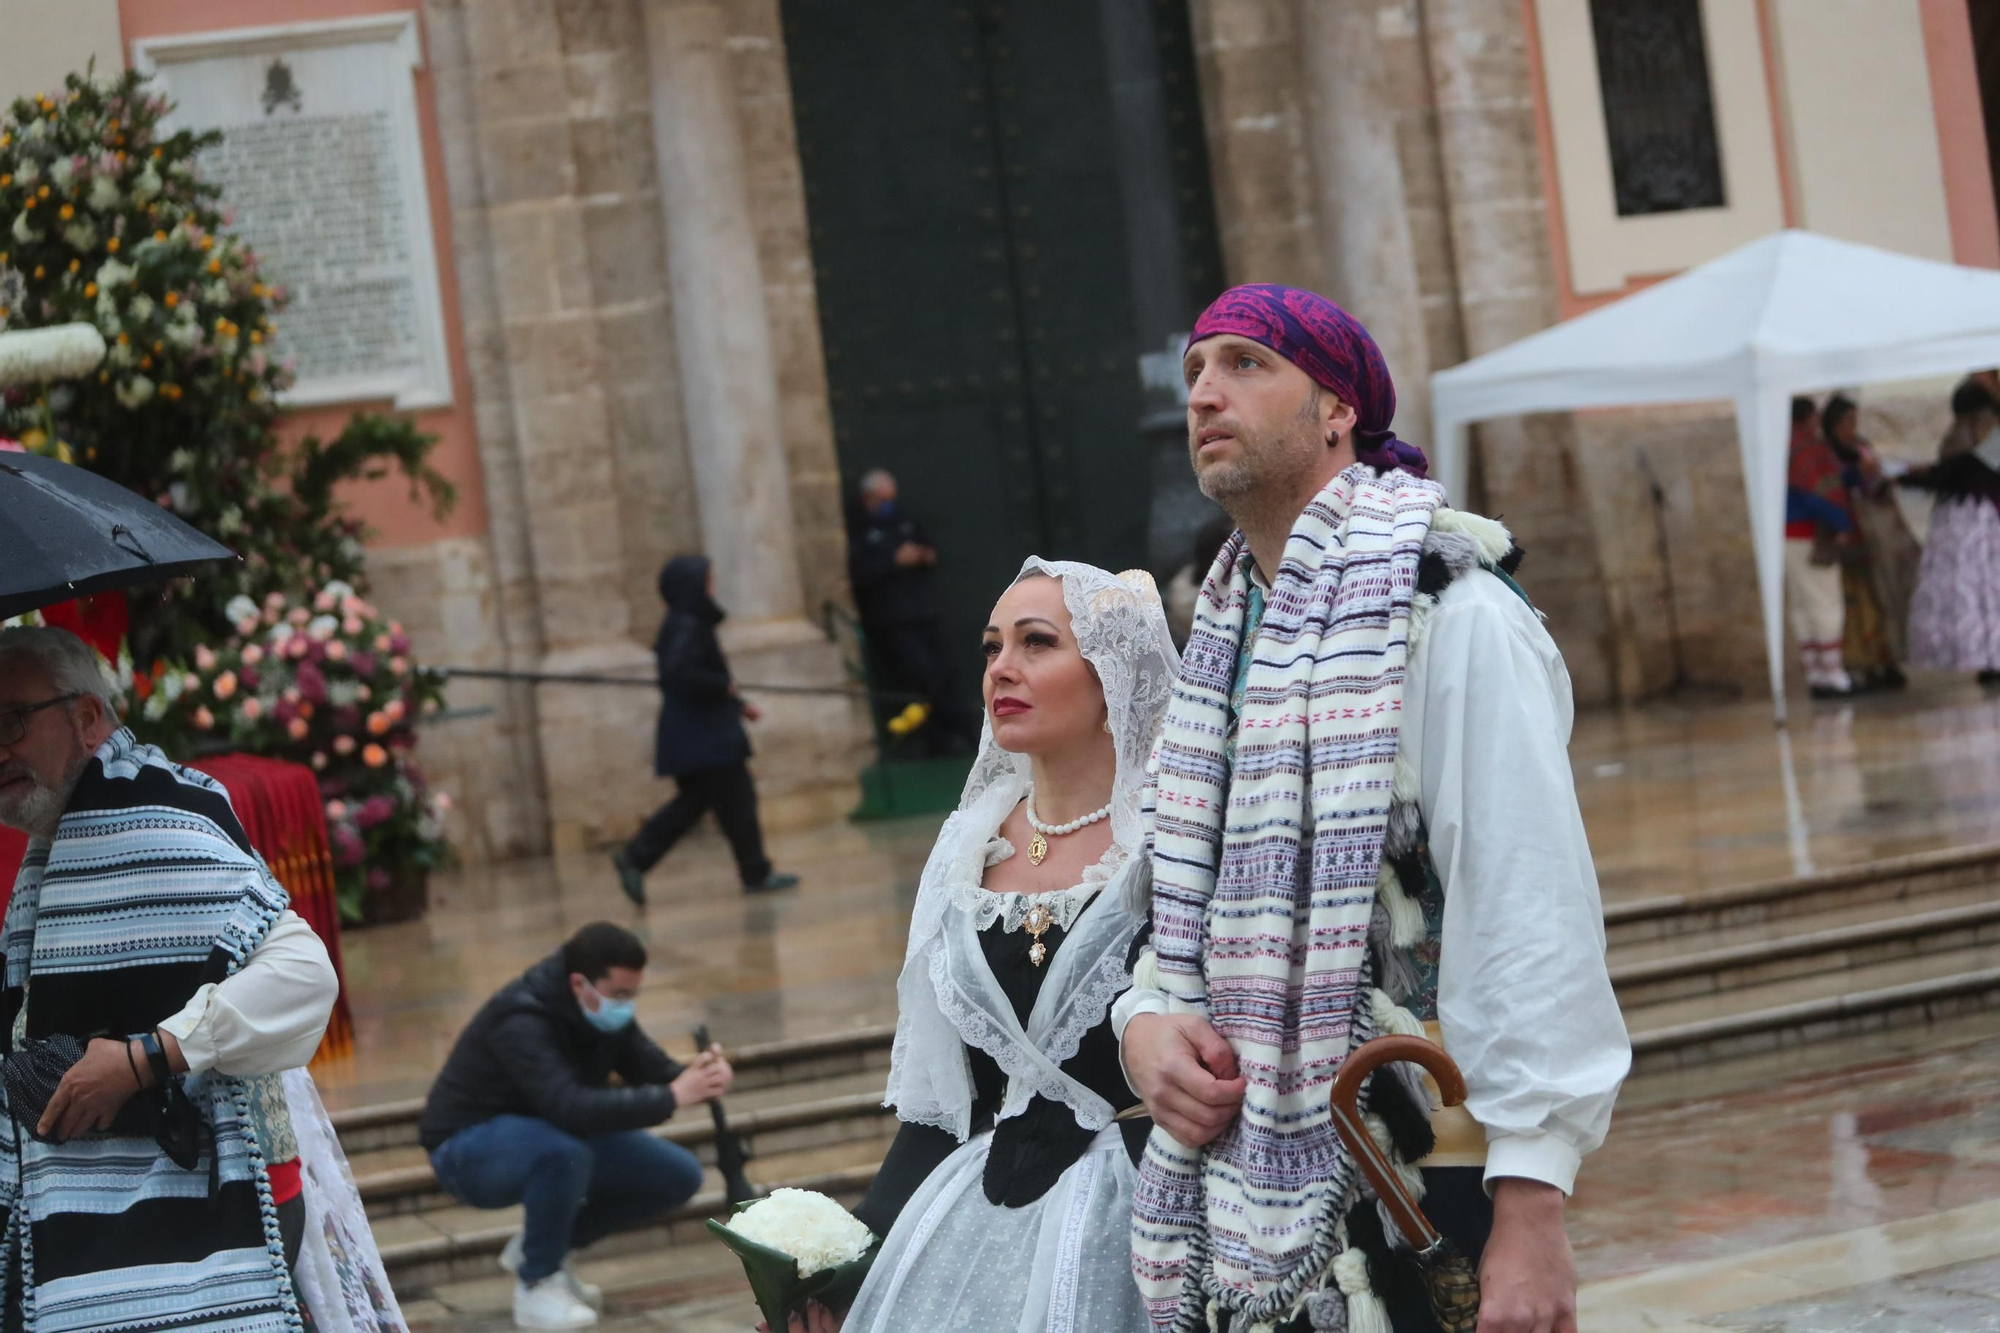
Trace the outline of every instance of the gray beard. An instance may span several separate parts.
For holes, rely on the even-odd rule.
[[[0,797],[0,823],[39,838],[53,838],[89,757],[79,741],[73,740],[73,753],[60,787],[49,787],[31,776],[32,788],[24,797]]]

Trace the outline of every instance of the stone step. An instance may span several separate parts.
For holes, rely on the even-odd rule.
[[[752,1157],[747,1172],[754,1181],[762,1182],[764,1162],[786,1160],[791,1154],[881,1136],[891,1116],[883,1105],[884,1073],[865,1070],[807,1082],[770,1086],[727,1098],[730,1125]],[[439,1190],[424,1149],[413,1144],[349,1154],[357,1186],[371,1219],[452,1207],[451,1199]],[[707,1167],[715,1166],[713,1118],[699,1108],[652,1130],[656,1136],[689,1148]]]
[[[1636,959],[1614,952],[1610,961],[1611,976],[1622,1006],[1629,1012],[1673,1000],[1733,991],[1801,977],[1861,968],[1879,962],[1951,952],[1966,947],[2000,941],[2000,897],[1983,886],[1962,902],[1960,893],[1874,905],[1856,918],[1861,909],[1844,909],[1832,919],[1787,919],[1795,932],[1720,944],[1713,935],[1681,937],[1708,947]]]
[[[461,1205],[372,1220],[371,1225],[389,1277],[400,1296],[416,1295],[446,1283],[493,1278],[498,1253],[520,1226],[521,1209],[478,1210]],[[872,1180],[893,1135],[885,1134],[831,1146],[772,1155],[753,1169],[753,1181],[762,1189],[789,1187],[820,1191],[851,1207],[858,1201]],[[706,1172],[701,1192],[658,1224],[608,1237],[588,1250],[590,1260],[605,1260],[672,1247],[716,1244],[706,1233],[705,1220],[727,1214],[721,1181],[712,1169]]]
[[[1675,941],[1706,935],[1740,943],[1764,932],[1779,936],[1813,928],[1807,921],[1838,922],[1839,914],[1860,911],[1861,916],[1908,900],[1914,906],[1933,895],[1976,894],[1982,889],[2000,893],[2000,844],[1986,844],[1880,860],[1808,875],[1610,904],[1605,907],[1607,942],[1615,956],[1655,957],[1680,950]]]
[[[745,1046],[729,1052],[737,1077],[729,1104],[755,1105],[755,1095],[763,1091],[842,1078],[873,1070],[886,1077],[894,1027],[876,1026],[799,1039]],[[417,1124],[424,1102],[419,1098],[330,1112],[330,1118],[349,1157],[381,1149],[417,1147]],[[781,1093],[776,1101],[797,1095]]]
[[[1628,1007],[1625,1016],[1633,1041],[1635,1073],[1647,1073],[1790,1048],[1810,1043],[1929,1024],[2000,1009],[2000,942],[1990,940],[1942,951],[1890,957],[1708,993]]]

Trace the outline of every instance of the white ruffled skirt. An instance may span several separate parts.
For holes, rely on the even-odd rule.
[[[981,1184],[992,1138],[990,1131],[968,1141],[932,1172],[898,1216],[844,1324],[844,1333],[914,1333],[917,1329],[978,1333],[1149,1333],[1150,1325],[1131,1272],[1129,1233],[1134,1170],[1116,1124],[1099,1133],[1087,1151],[1040,1200],[1021,1208],[999,1207],[987,1200]]]

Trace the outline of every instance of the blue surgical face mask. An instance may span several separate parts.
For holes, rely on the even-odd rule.
[[[597,1000],[600,1007],[594,1011],[580,1004],[587,1022],[599,1031],[612,1034],[633,1023],[637,1006],[633,1000],[616,1000],[604,996],[586,982],[586,987]]]
[[[897,501],[893,498],[875,501],[870,507],[870,512],[872,516],[880,520],[890,520],[897,516]]]

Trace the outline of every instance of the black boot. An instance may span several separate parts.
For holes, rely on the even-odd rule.
[[[621,890],[634,905],[643,907],[646,902],[643,873],[627,861],[624,851],[613,854],[612,863],[618,877]]]

